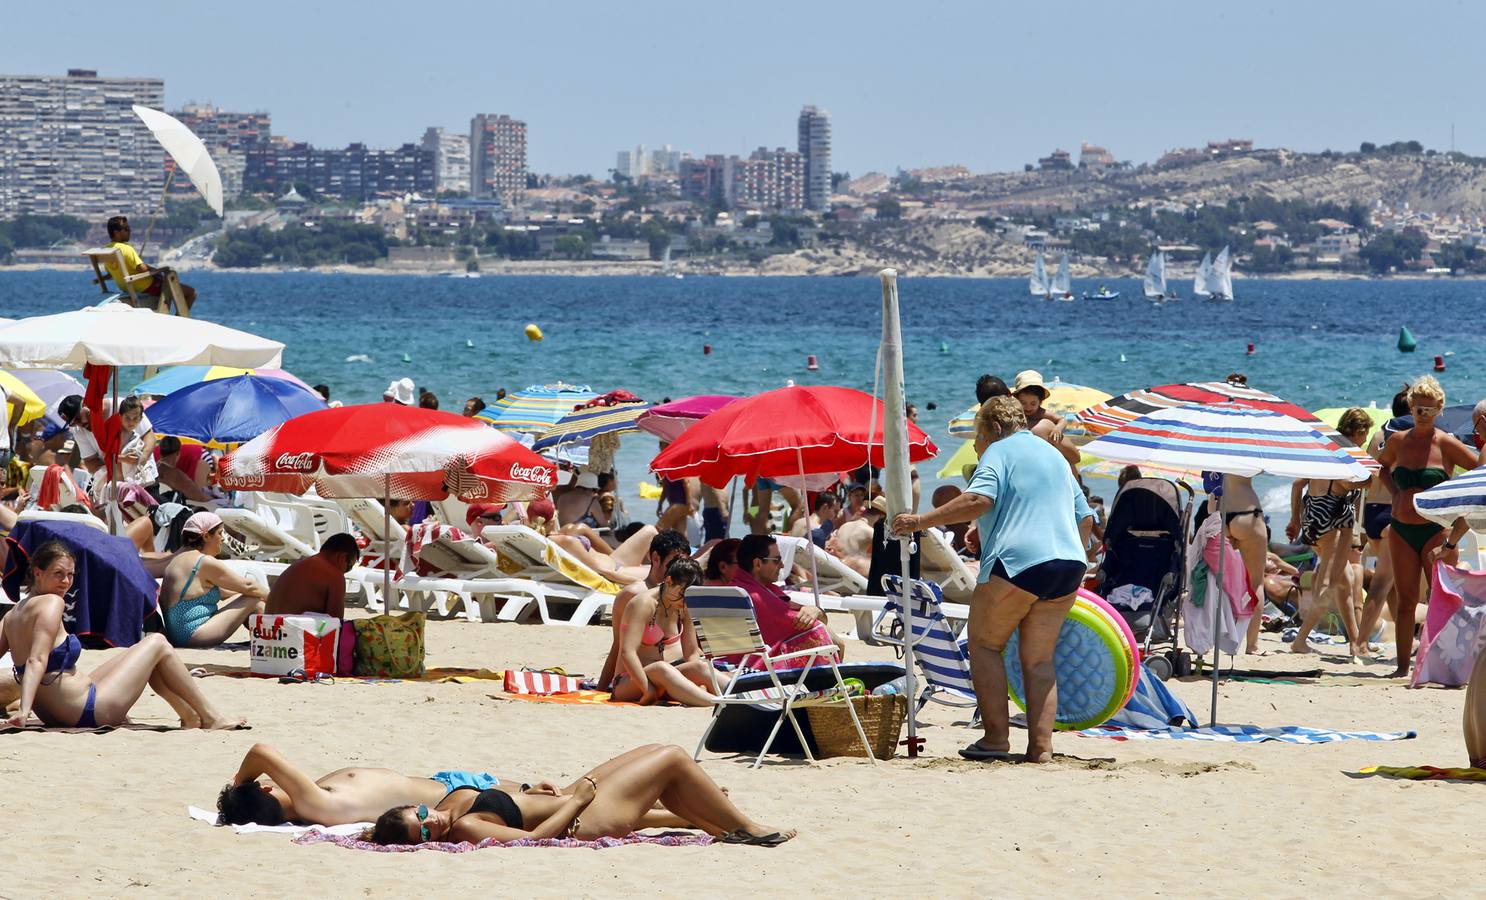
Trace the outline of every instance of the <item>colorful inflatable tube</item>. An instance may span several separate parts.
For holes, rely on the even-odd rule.
[[[1133,694],[1138,678],[1139,652],[1133,633],[1122,617],[1102,599],[1082,589],[1061,629],[1054,656],[1058,693],[1055,727],[1059,730],[1081,730],[1102,724],[1122,708]],[[1026,709],[1019,652],[1019,632],[1014,632],[1003,653],[1011,699],[1022,709]]]

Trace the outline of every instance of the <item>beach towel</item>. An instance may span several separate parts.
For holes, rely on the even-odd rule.
[[[405,565],[410,565],[418,575],[428,577],[458,576],[459,573],[447,571],[423,559],[420,555],[426,546],[442,541],[449,542],[474,542],[476,538],[459,528],[436,522],[426,522],[407,527],[405,540],[406,548],[403,558]]]
[[[1220,650],[1231,655],[1237,653],[1242,644],[1248,621],[1257,608],[1257,600],[1250,590],[1241,555],[1220,533],[1221,516],[1209,516],[1197,530],[1188,549],[1190,591],[1183,601],[1182,613],[1186,645],[1198,655],[1206,654],[1216,642]],[[1213,635],[1213,612],[1207,601],[1220,594],[1227,601],[1220,606],[1219,634]],[[1221,558],[1224,581],[1220,587],[1217,576]]]
[[[1126,740],[1188,740],[1214,742],[1253,743],[1272,741],[1299,744],[1319,744],[1348,740],[1393,741],[1417,738],[1417,732],[1379,732],[1361,731],[1347,732],[1299,726],[1282,726],[1267,728],[1251,725],[1220,725],[1209,728],[1139,728],[1106,725],[1077,732],[1081,736]]]
[[[89,643],[121,647],[133,646],[142,638],[144,620],[157,606],[158,585],[145,569],[132,542],[126,538],[107,535],[87,525],[70,522],[39,520],[18,522],[6,540],[9,552],[3,577],[4,591],[18,601],[31,553],[49,540],[61,540],[75,553],[77,564],[73,587],[65,599],[64,628]]]
[[[120,726],[72,727],[57,727],[35,724],[33,719],[33,724],[29,724],[24,727],[19,727],[8,725],[0,725],[0,736],[25,732],[80,734],[103,734],[118,730],[146,732],[163,732],[179,730],[179,726],[138,723],[132,723]]]
[[[393,684],[403,682],[438,683],[473,683],[482,681],[503,680],[504,672],[480,668],[452,667],[435,667],[426,669],[420,677],[336,676],[334,680],[316,683],[327,684],[345,683],[354,684]],[[248,678],[257,677],[247,668],[228,666],[212,663],[192,667],[191,674],[195,677],[222,676],[236,678]]]
[[[505,670],[503,677],[505,691],[512,694],[543,695],[570,693],[580,689],[580,679],[550,672],[519,670]]]
[[[386,846],[324,831],[310,831],[294,838],[294,843],[303,845],[329,843],[350,849],[387,853],[402,853],[422,851],[460,853],[492,848],[545,847],[602,849],[630,844],[649,844],[665,846],[706,846],[713,843],[713,838],[705,834],[670,832],[659,834],[632,833],[623,838],[604,838],[588,841],[573,838],[529,839],[505,842],[489,839],[476,843],[427,842],[422,844]]]
[[[230,825],[235,834],[282,834],[293,837],[315,833],[346,836],[351,837],[358,836],[366,829],[372,827],[373,823],[367,822],[333,826],[286,824],[275,826],[254,824]],[[215,827],[218,820],[218,812],[188,805],[188,813],[192,819],[206,823]]]
[[[1162,729],[1175,726],[1182,726],[1184,722],[1196,726],[1197,719],[1185,703],[1178,698],[1142,662],[1135,690],[1124,707],[1104,724],[1143,729]]]
[[[1349,777],[1360,778],[1378,776],[1396,779],[1429,781],[1436,780],[1486,782],[1486,769],[1424,766],[1406,767],[1380,766],[1368,766],[1355,773],[1347,773]]]
[[[551,703],[583,705],[598,705],[616,707],[640,707],[640,703],[612,700],[610,692],[588,689],[578,689],[571,692],[544,695],[511,693],[487,695],[492,699],[503,700],[516,700]],[[657,706],[674,705],[668,703],[652,704]]]
[[[1477,656],[1486,642],[1486,574],[1442,564],[1436,565],[1431,575],[1431,591],[1411,686],[1418,687],[1431,683],[1454,687],[1467,684]]]

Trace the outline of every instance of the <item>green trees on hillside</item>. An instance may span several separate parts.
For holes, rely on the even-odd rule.
[[[1399,232],[1385,231],[1379,233],[1360,249],[1360,256],[1374,272],[1383,273],[1402,268],[1409,262],[1418,261],[1428,241],[1425,235],[1415,230],[1410,229]]]
[[[313,229],[298,225],[292,225],[276,231],[260,227],[231,232],[224,236],[218,245],[213,261],[219,266],[239,268],[254,268],[267,264],[302,266],[333,265],[337,264],[368,265],[387,256],[388,241],[379,226],[328,221]]]
[[[22,215],[13,219],[0,222],[0,262],[7,261],[15,248],[47,248],[59,242],[81,240],[87,233],[91,225],[87,221],[67,215]]]

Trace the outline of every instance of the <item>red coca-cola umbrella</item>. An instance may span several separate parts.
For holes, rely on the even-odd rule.
[[[652,461],[652,470],[671,480],[694,476],[719,489],[736,476],[749,483],[761,476],[773,479],[852,470],[868,464],[883,466],[883,402],[862,391],[836,386],[790,386],[731,402],[692,425]],[[937,447],[918,426],[908,422],[909,458],[916,464],[936,455]]]

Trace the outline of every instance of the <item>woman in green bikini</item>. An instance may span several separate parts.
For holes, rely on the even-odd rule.
[[[1421,594],[1420,579],[1436,548],[1441,548],[1447,557],[1453,557],[1455,546],[1447,540],[1442,526],[1425,520],[1414,507],[1414,494],[1448,480],[1454,468],[1473,469],[1478,465],[1477,453],[1449,434],[1434,427],[1445,400],[1444,391],[1433,376],[1424,376],[1413,383],[1408,392],[1408,403],[1415,425],[1388,438],[1378,458],[1382,466],[1379,477],[1393,493],[1392,521],[1388,539],[1399,604],[1395,615],[1398,662],[1392,677],[1408,677],[1411,667],[1416,609]]]

